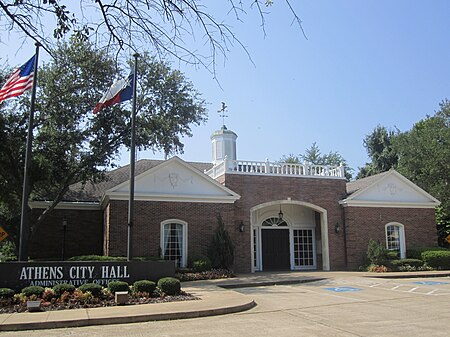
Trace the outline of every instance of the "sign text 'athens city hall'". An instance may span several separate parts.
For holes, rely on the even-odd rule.
[[[4,263],[0,263],[0,273],[2,277],[0,281],[0,287],[6,287],[20,289],[27,286],[33,286],[52,287],[58,284],[67,283],[77,286],[87,283],[96,283],[106,287],[109,282],[118,280],[127,282],[130,284],[137,280],[147,279],[148,280],[157,280],[162,277],[173,276],[175,270],[174,263],[169,261],[96,262],[60,262],[24,263],[18,262]]]

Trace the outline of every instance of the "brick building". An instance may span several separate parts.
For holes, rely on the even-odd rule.
[[[189,258],[205,255],[217,224],[216,216],[219,211],[235,246],[235,270],[239,272],[278,270],[340,270],[358,268],[366,251],[369,238],[385,243],[388,249],[396,250],[403,259],[407,247],[435,246],[437,240],[434,210],[440,202],[394,170],[352,182],[345,182],[344,167],[331,167],[307,164],[292,164],[236,160],[236,134],[224,127],[211,136],[213,157],[212,163],[188,163],[177,157],[166,160],[139,160],[136,164],[135,193],[135,216],[132,234],[132,256],[159,256],[173,260],[180,267],[186,266]],[[63,243],[66,256],[86,254],[101,254],[115,256],[127,256],[127,216],[129,193],[129,166],[110,171],[105,181],[97,184],[73,185],[63,201],[36,233],[30,248],[32,257],[54,257],[59,255]],[[46,201],[32,201],[35,213],[48,205]]]

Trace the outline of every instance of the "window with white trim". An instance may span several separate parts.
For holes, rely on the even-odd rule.
[[[405,238],[404,231],[404,227],[402,224],[394,223],[390,223],[385,226],[386,238],[386,248],[390,251],[396,251],[399,258],[405,258],[406,253]]]
[[[313,229],[293,229],[294,257],[294,267],[315,267],[315,258],[314,237],[314,233]]]
[[[176,267],[186,267],[187,255],[187,223],[179,220],[169,220],[161,223],[161,245],[162,257],[166,260],[170,260],[175,262]]]

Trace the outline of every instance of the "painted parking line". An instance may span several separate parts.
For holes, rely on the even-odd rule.
[[[352,292],[359,291],[363,290],[361,288],[347,287],[333,287],[331,288],[324,288],[325,290],[337,292]]]
[[[445,282],[429,281],[419,281],[415,282],[411,282],[415,284],[426,285],[436,285],[449,284],[449,282]]]

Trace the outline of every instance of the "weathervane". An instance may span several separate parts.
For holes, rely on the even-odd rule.
[[[217,112],[219,113],[219,117],[222,117],[223,123],[224,128],[225,126],[225,122],[224,124],[225,117],[227,117],[229,116],[224,113],[227,111],[227,104],[226,106],[225,102],[221,102],[221,107]]]

